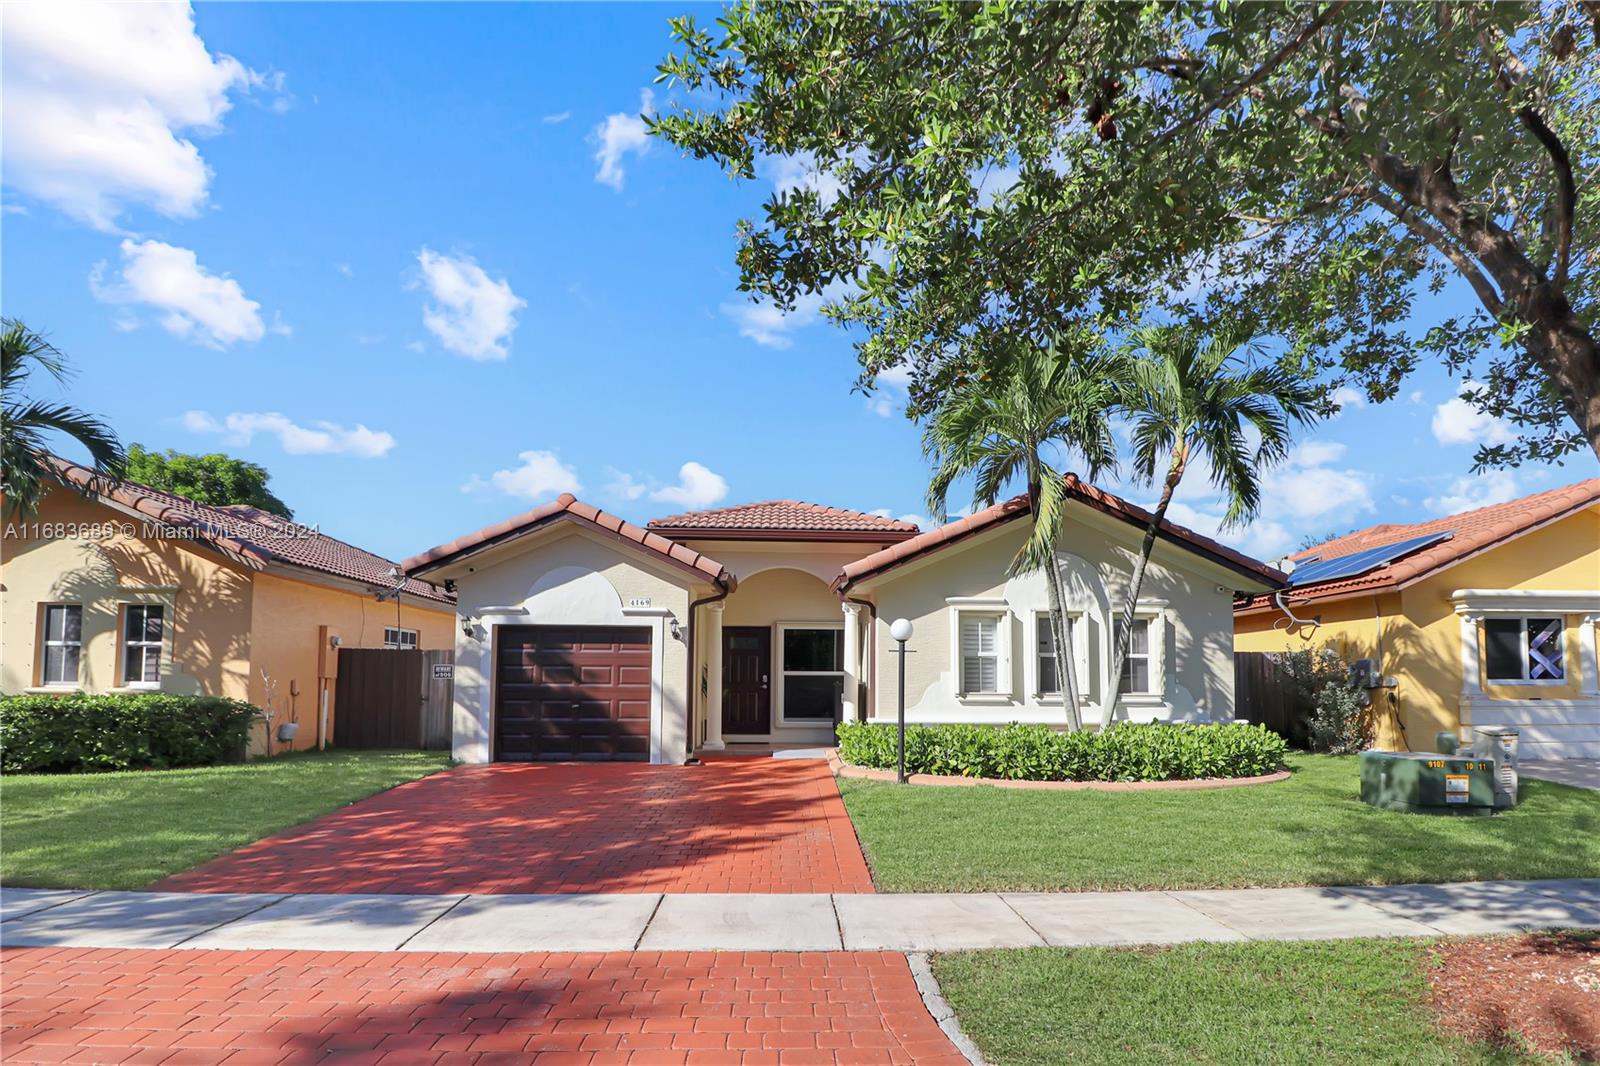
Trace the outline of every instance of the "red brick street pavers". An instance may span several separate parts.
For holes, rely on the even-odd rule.
[[[604,892],[857,893],[873,891],[870,875],[834,780],[822,760],[733,758],[692,766],[629,764],[488,765],[457,768],[409,783],[245,847],[151,887],[171,891],[361,893],[600,893]]]
[[[271,1064],[624,1063],[649,1064],[911,1064],[918,1066],[967,1066],[923,1006],[905,957],[896,953],[710,953],[468,954],[12,948],[0,953],[0,1057],[7,1063]]]

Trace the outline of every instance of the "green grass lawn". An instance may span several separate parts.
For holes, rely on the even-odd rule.
[[[899,785],[844,778],[838,782],[880,891],[1067,890],[1379,883],[1600,876],[1600,793],[1523,778],[1521,805],[1493,818],[1457,818],[1378,811],[1359,802],[1357,758],[1295,755],[1289,760],[1295,776],[1281,783],[1221,790],[1120,792],[1006,790],[983,786],[961,788]]]
[[[1348,1064],[1401,1063],[1417,1066],[1528,1062],[1527,1057],[1439,1031],[1425,1004],[1426,941],[1349,940],[1345,941],[1193,944],[1159,949],[1032,949],[939,955],[932,960],[935,974],[964,1031],[996,1066],[1052,1066],[1069,1063]]]
[[[9,886],[121,889],[136,889],[260,838],[448,765],[448,752],[361,752],[300,753],[238,765],[178,770],[50,775],[7,775],[0,778],[0,883]]]

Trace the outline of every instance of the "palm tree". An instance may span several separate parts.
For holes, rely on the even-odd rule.
[[[3,396],[3,419],[0,423],[0,476],[3,480],[6,517],[35,514],[48,482],[55,477],[44,435],[52,431],[63,433],[78,441],[89,453],[95,469],[106,481],[120,481],[127,458],[114,433],[104,422],[69,405],[28,399],[22,392],[33,369],[43,369],[59,382],[65,382],[70,374],[65,356],[42,336],[14,318],[0,319],[0,392]]]
[[[1275,365],[1253,365],[1254,345],[1248,337],[1226,333],[1207,338],[1188,326],[1164,325],[1136,330],[1128,346],[1138,354],[1129,367],[1129,388],[1120,406],[1130,420],[1134,475],[1147,485],[1153,481],[1159,461],[1166,456],[1166,471],[1158,504],[1146,528],[1115,637],[1109,701],[1105,704],[1104,723],[1114,720],[1141,585],[1161,526],[1174,494],[1190,463],[1201,456],[1209,461],[1212,483],[1228,500],[1223,527],[1233,527],[1251,519],[1260,508],[1260,470],[1285,458],[1291,439],[1291,424],[1308,425],[1321,416],[1317,392],[1299,377]],[[1245,427],[1251,427],[1260,440],[1252,446]]]
[[[1082,456],[1089,478],[1115,463],[1115,444],[1108,417],[1118,395],[1120,356],[1095,354],[1095,338],[1081,334],[1053,339],[1045,346],[1023,342],[992,376],[956,387],[944,395],[924,431],[923,449],[934,468],[926,500],[935,520],[945,520],[948,491],[955,480],[968,474],[974,478],[974,506],[992,506],[1008,482],[1020,473],[1026,482],[1032,532],[1007,569],[1007,577],[1042,570],[1046,577],[1050,624],[1069,728],[1081,728],[1080,696],[1074,658],[1065,625],[1060,573],[1056,552],[1066,499],[1065,475],[1052,467],[1046,451],[1057,445]]]

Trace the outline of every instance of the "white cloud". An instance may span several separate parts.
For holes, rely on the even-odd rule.
[[[866,397],[866,407],[872,413],[882,418],[891,418],[896,412],[897,406],[892,398],[879,394]]]
[[[107,263],[98,264],[90,276],[90,288],[101,302],[117,305],[142,305],[155,310],[159,324],[175,336],[219,350],[239,341],[258,342],[267,330],[260,313],[260,303],[247,298],[238,282],[225,275],[214,275],[199,264],[194,251],[152,240],[140,242],[125,238],[120,244],[122,259],[120,278],[108,284],[105,279]],[[289,328],[275,317],[273,332],[284,332]]]
[[[191,432],[223,435],[228,444],[248,445],[257,434],[276,435],[284,451],[290,454],[338,454],[364,458],[380,458],[395,446],[396,440],[389,432],[372,430],[361,423],[349,428],[328,421],[318,421],[304,428],[278,412],[230,413],[220,421],[207,412],[192,410],[182,415],[182,425]]]
[[[1223,514],[1219,511],[1202,510],[1180,501],[1174,501],[1168,508],[1168,518],[1203,535],[1232,545],[1249,555],[1263,559],[1276,559],[1294,546],[1295,538],[1282,522],[1265,518],[1258,518],[1242,529],[1224,533],[1221,529]]]
[[[721,313],[736,323],[740,335],[748,338],[763,346],[785,350],[793,345],[792,333],[818,320],[824,299],[823,295],[814,293],[798,296],[794,308],[786,313],[767,301],[726,303],[720,306]]]
[[[607,472],[610,479],[605,488],[606,493],[615,498],[627,501],[634,501],[644,495],[648,487],[636,480],[632,475],[614,468],[607,468]]]
[[[354,277],[354,272],[352,266],[347,262],[339,262],[334,265],[335,270],[343,276],[349,278]]]
[[[1346,385],[1340,387],[1333,392],[1330,398],[1334,404],[1341,408],[1366,406],[1368,401],[1366,394],[1353,387]]]
[[[497,470],[486,480],[475,475],[462,487],[462,491],[469,492],[492,487],[509,496],[530,500],[567,493],[576,493],[581,487],[576,471],[562,462],[554,452],[541,450],[530,450],[519,453],[520,465],[514,468]]]
[[[1510,501],[1521,494],[1515,474],[1508,470],[1492,470],[1479,475],[1454,478],[1444,493],[1424,500],[1424,507],[1437,514],[1447,515]]]
[[[931,528],[930,520],[921,514],[915,513],[894,514],[890,508],[878,508],[865,513],[879,517],[917,525],[923,530],[927,530]]]
[[[3,126],[5,183],[99,229],[111,231],[128,205],[141,204],[169,217],[194,217],[207,201],[211,173],[190,135],[217,133],[231,104],[230,94],[255,88],[281,93],[282,78],[253,72],[231,57],[211,54],[196,32],[188,4],[70,3],[40,0],[6,4],[3,46]]]
[[[551,114],[547,114],[543,116],[541,121],[546,124],[558,124],[566,122],[571,116],[571,110]]]
[[[689,461],[680,466],[678,484],[660,487],[649,494],[651,499],[693,509],[707,507],[722,500],[727,495],[728,485],[724,478],[697,462]]]
[[[1420,405],[1424,403],[1425,399],[1425,394],[1423,390],[1418,389],[1410,392],[1407,398],[1409,403],[1416,405]]]
[[[1513,428],[1503,420],[1478,410],[1468,401],[1459,396],[1436,407],[1431,423],[1433,434],[1439,443],[1448,445],[1459,444],[1479,444],[1490,445],[1509,444],[1517,438]],[[1468,380],[1462,384],[1462,392],[1484,389],[1481,383]]]
[[[527,303],[514,293],[505,278],[494,280],[469,256],[441,255],[424,246],[417,255],[423,281],[434,302],[424,308],[423,319],[425,326],[445,348],[477,361],[506,360],[511,336],[517,325],[516,314]]]
[[[638,113],[618,112],[607,116],[595,129],[593,134],[599,145],[594,156],[598,166],[594,179],[619,191],[623,188],[625,176],[623,161],[628,154],[642,155],[650,148],[650,139],[645,123]],[[643,89],[640,96],[640,112],[645,113],[654,111],[654,94],[648,89]]]

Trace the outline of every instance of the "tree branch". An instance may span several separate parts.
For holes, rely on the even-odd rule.
[[[1368,198],[1389,213],[1410,230],[1451,261],[1470,284],[1487,310],[1497,318],[1501,315],[1504,302],[1477,264],[1443,232],[1416,215],[1409,204],[1397,201],[1376,187],[1367,186]]]
[[[1576,186],[1570,154],[1561,140],[1532,105],[1523,103],[1515,112],[1520,122],[1542,146],[1554,165],[1558,186],[1555,218],[1554,286],[1559,290],[1564,288],[1569,272],[1576,199]],[[1494,75],[1496,83],[1508,97],[1512,97],[1526,75],[1526,65],[1515,54],[1499,32],[1482,31],[1478,38],[1487,51],[1496,58]]]
[[[1261,83],[1309,41],[1347,4],[1348,0],[1334,0],[1295,34],[1288,39],[1251,73],[1227,86],[1203,105],[1201,109],[1187,119],[1158,136],[1151,144],[1159,146],[1205,120],[1209,115],[1226,106],[1253,87]]]

